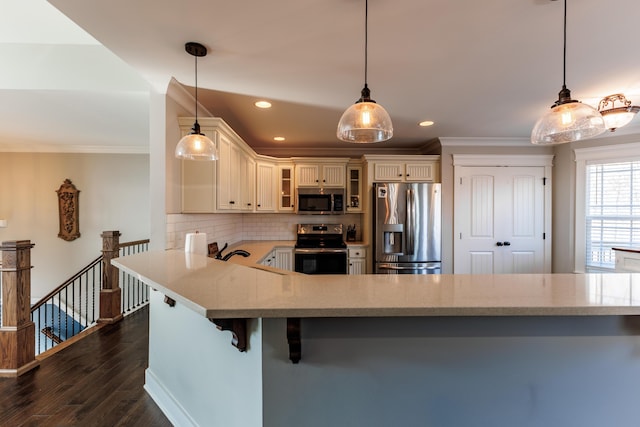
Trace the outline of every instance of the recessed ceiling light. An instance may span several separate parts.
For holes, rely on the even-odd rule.
[[[256,107],[264,109],[271,108],[272,104],[270,102],[263,100],[259,101],[258,101],[254,104]]]
[[[277,136],[273,138],[275,142],[276,141],[285,141],[285,137],[279,136]]]
[[[419,123],[419,126],[424,127],[432,126],[434,123],[433,121],[427,120]]]

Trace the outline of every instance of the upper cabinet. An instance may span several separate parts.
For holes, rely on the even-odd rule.
[[[255,210],[256,174],[256,164],[251,150],[233,130],[220,118],[199,118],[201,132],[208,136],[217,145],[219,156],[219,161],[207,162],[182,160],[182,211],[186,213],[202,213],[224,211],[246,212]],[[189,133],[194,118],[179,118],[179,122],[183,135]]]
[[[256,211],[263,212],[276,212],[277,198],[278,185],[277,180],[278,168],[275,163],[259,160],[256,164]]]
[[[208,161],[202,161],[182,160],[182,212],[187,213],[210,213],[215,211],[216,207],[216,191],[215,187],[216,177],[216,162]],[[211,132],[206,135],[210,136]]]
[[[294,208],[294,188],[295,183],[294,178],[294,164],[291,162],[287,162],[278,164],[278,211],[285,212],[293,212]]]
[[[363,212],[362,183],[362,176],[363,170],[359,161],[357,165],[350,163],[347,167],[347,182],[346,184],[347,190],[346,209],[348,213],[358,213]]]
[[[247,151],[230,135],[220,132],[218,140],[218,146],[219,154],[217,180],[217,211],[254,211],[255,185],[255,162]]]
[[[372,155],[366,155],[362,157],[368,162],[369,178],[369,182],[440,182],[440,156],[436,155],[400,156]]]
[[[440,181],[440,156],[424,155],[364,155],[362,159],[302,157],[278,158],[256,154],[221,118],[199,118],[201,131],[214,141],[219,151],[219,160],[211,162],[182,160],[182,213],[249,212],[273,212],[292,213],[295,207],[295,191],[296,187],[335,188],[344,188],[346,213],[366,213],[368,190],[373,182]],[[194,120],[193,118],[178,118],[183,136],[189,133]]]
[[[346,165],[349,159],[335,158],[326,158],[322,159],[312,158],[294,158],[295,168],[295,178],[297,187],[334,187],[344,188],[346,183],[345,177],[346,175]]]

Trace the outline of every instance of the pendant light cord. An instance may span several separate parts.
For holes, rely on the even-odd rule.
[[[367,87],[367,75],[368,53],[368,0],[365,0],[365,71],[365,77],[365,87]]]
[[[197,70],[198,70],[197,66],[197,62],[198,56],[194,54],[195,62],[195,121],[197,124],[198,112],[198,74]]]
[[[563,29],[564,27],[563,34],[564,43],[563,46],[563,88],[567,87],[566,86],[566,62],[567,40],[567,0],[564,0],[564,22]]]

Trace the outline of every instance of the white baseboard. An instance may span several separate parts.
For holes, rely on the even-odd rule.
[[[145,383],[144,388],[159,407],[172,424],[177,427],[198,427],[198,425],[184,409],[175,399],[172,394],[168,391],[148,367],[145,371]]]

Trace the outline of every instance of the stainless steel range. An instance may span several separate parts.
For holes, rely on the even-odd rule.
[[[297,239],[294,250],[295,267],[295,271],[307,274],[347,274],[348,263],[347,262],[347,247],[343,237],[343,228],[342,224],[298,224],[297,229]]]

